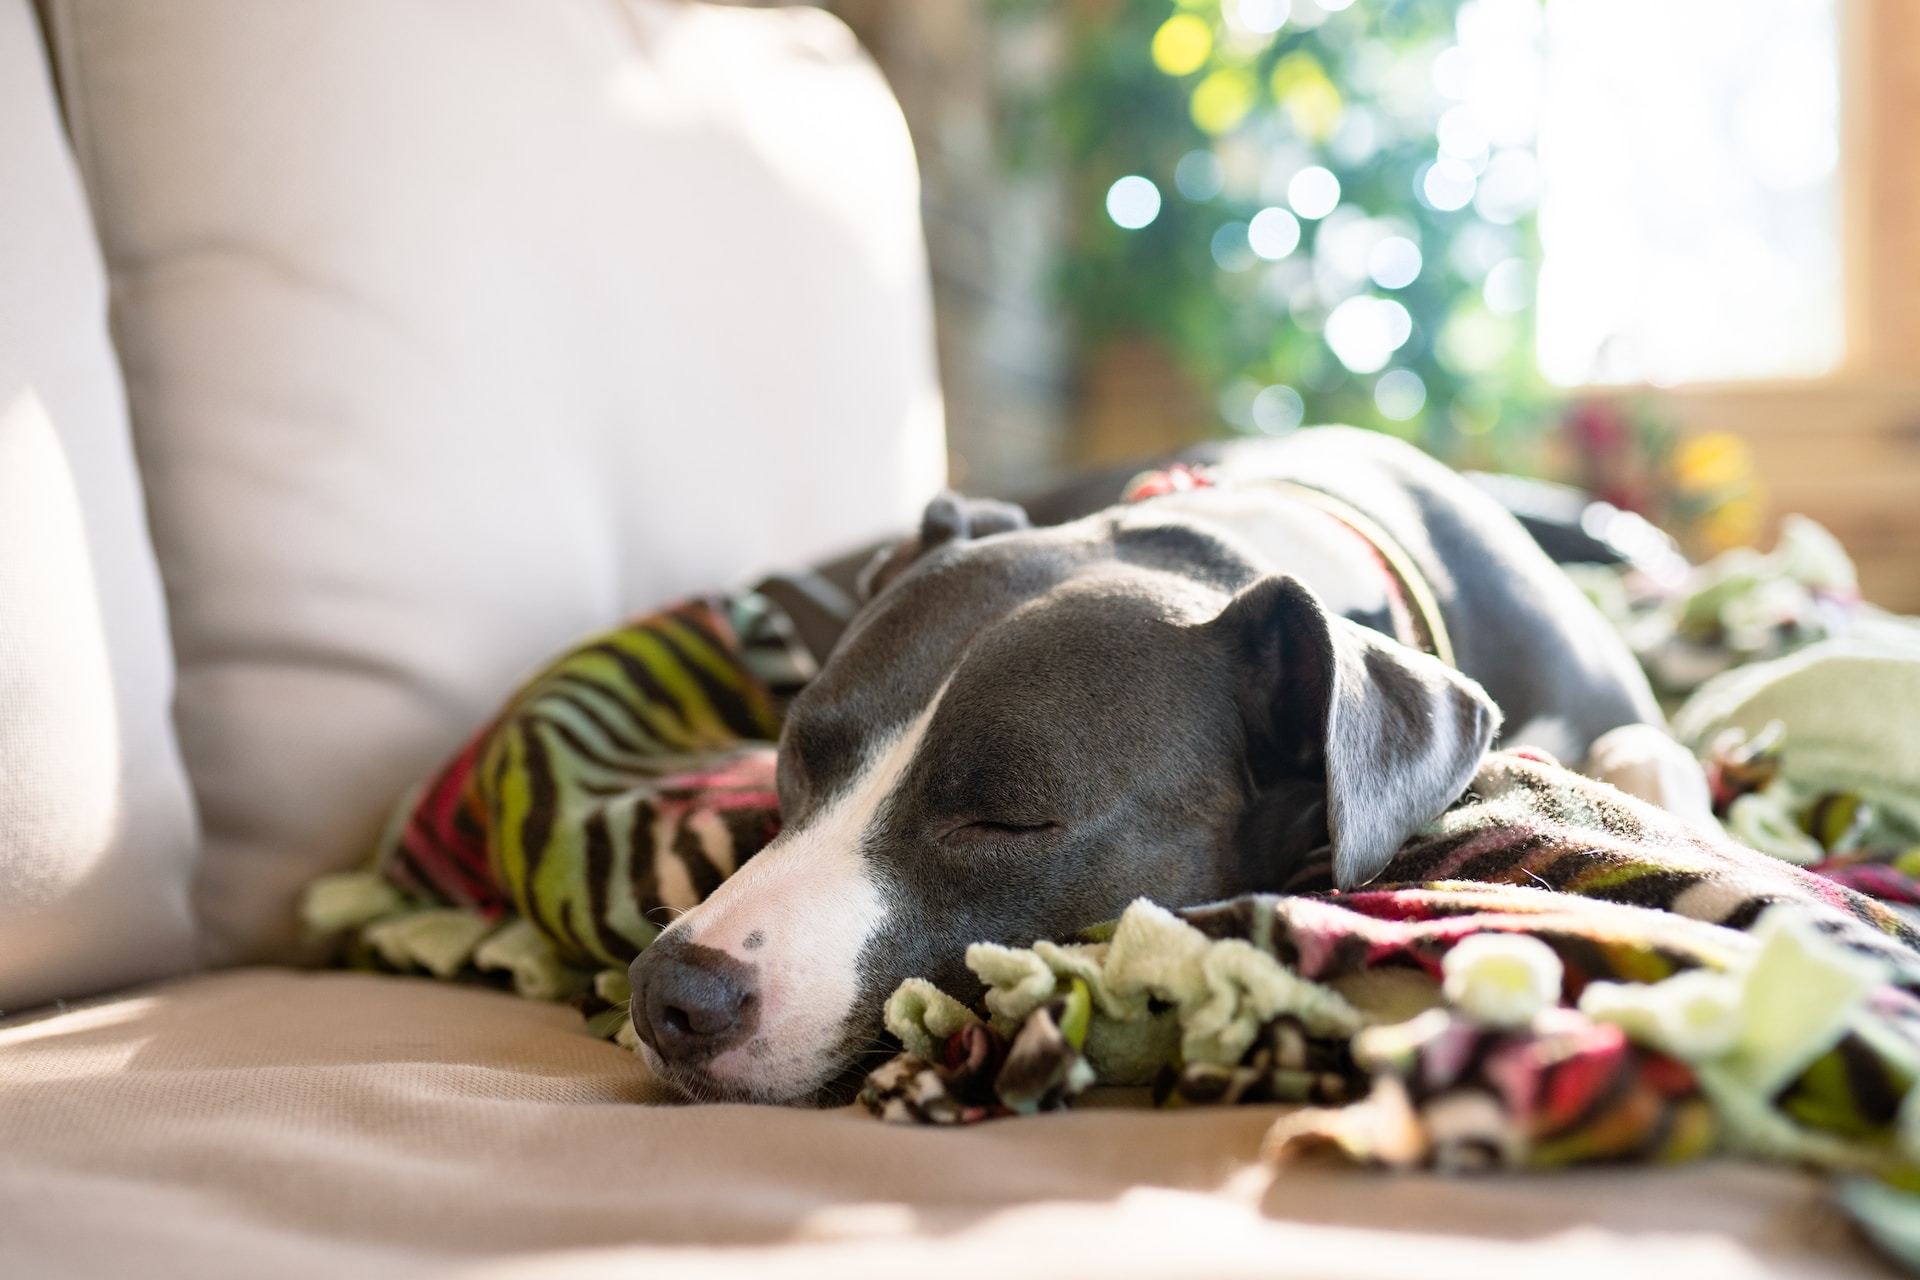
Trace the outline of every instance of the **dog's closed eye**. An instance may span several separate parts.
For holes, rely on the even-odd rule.
[[[1058,822],[1048,822],[1027,824],[992,821],[970,821],[954,826],[941,835],[941,842],[958,846],[1009,844],[1033,839],[1058,832],[1062,828]]]

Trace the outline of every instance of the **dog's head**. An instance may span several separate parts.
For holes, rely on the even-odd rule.
[[[881,587],[815,681],[792,705],[779,749],[783,834],[645,950],[633,966],[634,1022],[652,1066],[696,1097],[815,1102],[841,1096],[879,1040],[882,1001],[903,978],[921,975],[958,994],[979,989],[961,962],[966,944],[986,939],[1021,946],[1114,916],[1139,895],[1174,906],[1278,887],[1308,859],[1323,858],[1343,888],[1372,879],[1405,837],[1457,798],[1491,739],[1499,714],[1478,686],[1432,659],[1329,613],[1293,578],[1262,577],[1224,531],[1155,516],[1150,503],[1052,529],[1028,530],[1004,508],[937,501],[911,551],[881,565]]]

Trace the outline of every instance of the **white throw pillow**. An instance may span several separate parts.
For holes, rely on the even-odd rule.
[[[181,668],[177,724],[207,833],[195,897],[213,960],[291,956],[295,893],[311,876],[361,859],[391,802],[489,715],[520,675],[579,636],[669,598],[848,546],[910,523],[939,480],[944,458],[913,155],[896,103],[842,25],[815,10],[754,11],[636,0],[52,0],[62,80],[115,287],[116,323]]]
[[[106,324],[106,284],[80,184],[67,151],[28,0],[0,0],[0,1010],[13,1010],[183,970],[193,961],[188,892],[196,843],[191,801],[169,718],[173,676],[164,610],[128,435],[124,399]]]

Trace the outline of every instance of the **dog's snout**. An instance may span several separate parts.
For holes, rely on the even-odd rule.
[[[630,968],[634,1029],[639,1038],[666,1062],[689,1065],[703,1062],[746,1040],[756,1028],[760,1011],[755,967],[717,950],[669,937],[658,941],[641,953]]]

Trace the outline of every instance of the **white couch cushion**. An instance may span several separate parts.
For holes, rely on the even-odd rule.
[[[56,0],[51,6],[77,149],[93,190],[116,292],[116,319],[180,660],[178,724],[208,834],[196,899],[215,960],[286,955],[294,945],[291,902],[305,879],[363,856],[390,801],[486,717],[520,674],[576,637],[664,599],[876,536],[910,521],[939,479],[943,456],[913,158],[898,108],[843,26],[814,10],[759,12],[648,0]]]
[[[187,893],[195,844],[191,802],[169,719],[172,672],[165,617],[128,436],[123,395],[106,328],[106,286],[83,195],[65,145],[28,0],[0,0],[0,1008],[17,1008],[184,969],[193,955]]]

